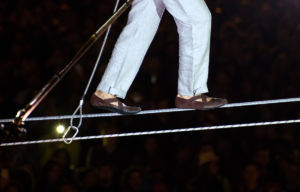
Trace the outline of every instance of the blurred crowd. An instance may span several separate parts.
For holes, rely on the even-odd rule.
[[[299,141],[300,133],[295,126],[279,126],[234,130],[201,132],[190,134],[176,134],[161,136],[115,139],[105,139],[100,141],[80,142],[71,145],[51,144],[11,148],[0,148],[0,192],[38,192],[42,191],[75,192],[111,192],[115,191],[128,192],[180,192],[209,191],[232,192],[265,192],[300,191],[300,158]],[[300,33],[300,1],[296,0],[225,0],[206,0],[213,16],[209,86],[211,94],[227,98],[232,102],[293,97],[299,96],[300,58],[299,49]],[[19,0],[15,1],[0,1],[0,36],[1,40],[0,75],[1,95],[0,93],[1,118],[13,117],[17,110],[25,106],[39,89],[72,58],[80,47],[112,13],[114,1],[106,0],[99,1],[93,0],[78,1],[56,0],[30,1]],[[128,94],[127,102],[141,105],[143,109],[169,108],[174,107],[174,98],[176,94],[178,59],[178,38],[175,24],[171,16],[166,12],[156,36],[149,50],[139,73]],[[258,121],[299,118],[300,111],[296,103],[277,106],[268,106],[244,110],[232,109],[209,112],[193,112],[170,115],[163,114],[147,118],[121,118],[103,119],[85,121],[81,134],[106,134],[127,131],[209,125],[242,121]],[[54,90],[34,113],[34,115],[45,115],[70,114],[79,101],[99,51],[101,39],[80,61],[70,73]],[[100,79],[114,44],[126,20],[126,13],[114,25],[97,73],[89,93],[93,91]],[[47,137],[53,124],[48,122],[41,124],[30,124],[32,128],[29,133],[33,139]],[[85,112],[96,112],[86,101]]]
[[[174,192],[178,191],[193,192],[209,192],[213,191],[218,192],[295,192],[300,190],[300,167],[299,130],[297,134],[291,132],[291,127],[279,128],[273,127],[271,128],[252,128],[237,132],[223,131],[214,131],[189,135],[179,134],[168,136],[152,136],[124,139],[112,138],[83,145],[80,158],[84,161],[79,166],[72,163],[71,152],[65,147],[54,147],[54,145],[48,145],[29,147],[25,149],[21,147],[10,149],[0,148],[1,166],[0,191],[7,192],[26,192],[37,191],[54,192],[112,192],[116,191],[125,192]],[[117,128],[111,127],[106,133],[117,133]],[[44,159],[42,154],[46,153],[45,146],[50,154]]]

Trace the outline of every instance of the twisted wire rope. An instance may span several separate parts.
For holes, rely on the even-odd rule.
[[[227,129],[234,128],[256,127],[259,126],[279,125],[288,124],[293,124],[300,123],[300,119],[295,119],[293,120],[269,121],[265,122],[244,123],[240,124],[222,125],[212,126],[199,127],[189,128],[172,129],[164,130],[155,130],[149,131],[133,132],[114,134],[97,135],[89,136],[85,136],[72,138],[73,141],[88,140],[102,139],[107,138],[128,137],[139,136],[152,135],[165,134],[178,133],[191,132],[209,130]],[[28,141],[14,142],[4,143],[0,144],[1,147],[27,145],[34,144],[55,143],[64,141],[64,139],[62,138],[57,138],[53,139],[49,139],[37,140]]]
[[[73,117],[74,119],[82,117],[83,118],[93,118],[108,117],[121,116],[125,116],[124,114],[114,113],[93,113],[95,114],[91,114],[75,115],[64,115],[52,116],[34,117],[28,118],[24,121],[35,121],[56,120],[60,120],[69,119]],[[263,105],[276,104],[285,103],[300,102],[300,97],[296,97],[298,98],[290,98],[280,99],[268,100],[256,101],[244,102],[226,104],[220,108],[233,108],[237,107],[254,106]],[[133,115],[144,115],[151,114],[168,113],[177,112],[192,111],[195,109],[185,109],[173,108],[169,108],[167,109],[163,109],[145,110]],[[9,118],[11,119],[0,119],[0,123],[6,123],[11,122],[15,119]]]

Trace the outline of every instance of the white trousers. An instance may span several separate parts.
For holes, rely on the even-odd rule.
[[[115,95],[120,98],[125,98],[126,94],[136,75],[140,67],[144,57],[152,41],[157,30],[165,9],[173,16],[177,26],[177,31],[179,35],[179,64],[178,87],[178,94],[188,96],[192,96],[203,93],[208,92],[207,85],[209,62],[211,23],[211,14],[204,1],[205,0],[134,0],[129,15],[127,24],[122,31],[116,43],[110,60],[100,83],[96,89]]]

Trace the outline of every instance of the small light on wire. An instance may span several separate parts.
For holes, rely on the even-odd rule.
[[[64,133],[65,129],[64,125],[61,125],[61,124],[56,127],[56,131],[59,135],[60,134]]]

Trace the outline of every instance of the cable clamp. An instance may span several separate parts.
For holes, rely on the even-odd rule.
[[[72,115],[70,121],[70,125],[67,129],[63,135],[63,141],[67,144],[71,144],[73,140],[77,135],[82,124],[83,114],[82,115],[82,110],[84,102],[84,101],[85,100],[81,99],[78,106]],[[79,121],[77,126],[75,126],[73,122],[74,118],[76,118],[76,114],[78,113],[79,110]],[[71,130],[74,130],[75,132],[71,137],[67,137],[67,136]]]
[[[64,134],[62,138],[63,138],[63,141],[67,144],[71,144],[71,143],[73,140],[77,135],[79,131],[79,128],[75,126],[72,126],[70,125]],[[75,132],[72,137],[66,137],[68,133],[69,133],[71,129],[75,131]]]

